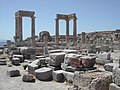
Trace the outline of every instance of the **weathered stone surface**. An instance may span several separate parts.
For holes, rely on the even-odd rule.
[[[31,74],[35,75],[35,70],[38,69],[38,65],[32,64],[28,64],[28,72]]]
[[[120,87],[115,84],[116,83],[111,83],[109,86],[109,90],[120,90]]]
[[[119,67],[119,64],[117,63],[107,63],[109,64],[105,64],[104,67],[105,70],[108,71],[112,72],[114,67]]]
[[[24,74],[22,78],[23,81],[26,82],[35,82],[35,79],[33,75],[31,74]]]
[[[109,86],[112,81],[112,76],[104,76],[106,77],[98,78],[97,78],[93,80],[92,81],[89,88],[91,90],[109,90]]]
[[[20,59],[18,58],[12,58],[12,64],[15,65],[19,65],[20,63]]]
[[[61,63],[61,66],[62,70],[66,70],[66,69],[68,65],[69,64]]]
[[[113,81],[116,85],[120,86],[120,68],[114,67],[113,70]]]
[[[64,63],[70,65],[71,58],[76,59],[78,59],[79,62],[79,58],[82,56],[78,54],[69,53],[71,54],[66,54],[64,58]]]
[[[78,88],[78,90],[80,89],[81,90],[109,90],[109,85],[112,81],[112,73],[108,72],[96,71],[93,71],[89,72],[85,72],[87,73],[79,72],[75,72],[75,75],[73,81],[74,86]]]
[[[36,78],[43,81],[47,81],[52,80],[52,69],[44,67],[36,70],[35,69]]]
[[[64,81],[64,77],[63,72],[65,71],[61,70],[56,70],[58,71],[54,71],[52,72],[53,80],[54,80],[58,82],[63,82]]]
[[[96,61],[96,57],[84,56],[82,57],[80,57],[80,58],[82,62],[82,66],[85,67],[93,67],[96,62],[95,59]]]
[[[65,53],[51,53],[49,56],[51,60],[51,65],[56,66],[60,66],[62,62],[63,64],[64,60]]]
[[[96,63],[99,64],[103,65],[108,63],[112,63],[113,61],[112,60],[108,60],[104,59],[96,58]]]
[[[13,55],[13,58],[19,58],[20,60],[20,62],[24,62],[24,60],[23,55]]]
[[[15,69],[16,70],[12,69],[10,70],[8,70],[7,73],[10,77],[13,77],[20,76],[20,71]]]
[[[97,57],[103,60],[110,60],[111,58],[111,54],[107,52],[105,52],[97,54]]]
[[[69,82],[73,82],[74,74],[73,72],[64,71],[63,74],[65,78],[66,81]]]

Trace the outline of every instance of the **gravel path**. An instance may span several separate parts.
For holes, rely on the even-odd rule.
[[[66,83],[58,83],[54,81],[45,82],[41,81],[40,81],[36,79],[36,82],[35,83],[31,83],[23,82],[22,80],[22,76],[24,73],[28,73],[24,70],[23,70],[22,66],[17,66],[7,67],[6,65],[2,65],[1,67],[0,65],[0,90],[69,90],[67,89],[71,86],[64,84]],[[20,70],[21,74],[21,76],[17,77],[9,77],[7,74],[7,70],[10,68],[15,68]]]

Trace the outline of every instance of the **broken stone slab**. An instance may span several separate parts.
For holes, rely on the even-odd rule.
[[[93,67],[95,65],[96,61],[95,62],[96,58],[97,57],[92,56],[94,57],[86,56],[82,56],[84,57],[80,57],[80,58],[82,62],[82,67],[89,68],[89,67]]]
[[[108,52],[102,52],[104,53],[100,53],[96,55],[98,59],[99,58],[103,60],[110,60],[111,58],[111,54]]]
[[[51,53],[49,56],[51,60],[51,64],[53,64],[55,66],[60,66],[62,62],[63,64],[64,60],[65,53],[61,52],[63,53]]]
[[[66,54],[64,58],[64,63],[70,65],[71,58],[72,59],[78,59],[79,62],[79,59],[81,56],[82,55],[71,53],[67,54]]]
[[[35,79],[33,75],[31,74],[24,74],[22,78],[23,81],[26,82],[35,82]]]
[[[15,69],[11,69],[7,71],[7,74],[11,77],[15,77],[20,76],[20,71]]]
[[[113,81],[116,85],[120,86],[120,68],[116,67],[114,67],[113,70]]]
[[[119,67],[119,64],[117,63],[108,63],[104,65],[104,69],[107,71],[113,72],[113,68],[115,67]]]
[[[20,59],[18,58],[12,58],[12,64],[15,65],[19,65],[20,63]]]
[[[65,71],[62,70],[56,70],[58,71],[54,71],[52,72],[53,80],[54,80],[58,82],[64,82],[65,79],[64,78],[63,72]]]
[[[112,63],[113,61],[112,60],[108,60],[104,59],[96,58],[96,64],[100,64],[103,65],[108,63]]]
[[[116,83],[111,83],[109,86],[109,90],[120,90],[120,87],[115,84]]]
[[[7,64],[5,59],[0,59],[0,65],[6,65]]]
[[[64,71],[63,74],[64,76],[66,81],[72,83],[73,82],[74,74],[73,72]]]
[[[112,81],[112,76],[106,76],[102,78],[97,78],[93,80],[92,81],[89,88],[91,90],[109,90],[109,86]]]
[[[23,55],[13,55],[13,58],[19,58],[20,59],[20,63],[23,62],[24,62],[24,60]]]
[[[52,69],[50,68],[45,67],[35,70],[36,78],[43,81],[48,81],[52,80]]]
[[[31,74],[35,75],[35,70],[38,69],[38,65],[32,64],[28,64],[28,72]]]

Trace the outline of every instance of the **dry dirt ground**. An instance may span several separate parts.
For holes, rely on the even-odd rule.
[[[5,65],[0,65],[0,90],[68,90],[68,88],[72,86],[68,85],[66,85],[66,82],[62,83],[60,83],[53,81],[43,82],[45,81],[40,81],[36,79],[36,82],[34,83],[23,82],[22,79],[22,75],[25,73],[27,73],[23,68],[22,66],[16,66],[8,67]],[[7,74],[7,70],[11,68],[15,68],[20,70],[21,76],[17,77],[9,77]]]

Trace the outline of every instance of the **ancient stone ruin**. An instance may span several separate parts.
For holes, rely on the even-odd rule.
[[[77,34],[77,19],[76,14],[71,14],[67,15],[63,14],[57,14],[55,19],[56,29],[55,27],[56,34],[52,36],[50,34],[48,30],[39,32],[39,36],[35,35],[35,15],[34,17],[35,12],[33,11],[26,11],[20,10],[15,13],[15,29],[15,37],[14,35],[15,42],[9,41],[7,41],[7,44],[3,46],[5,47],[0,47],[0,65],[3,70],[4,77],[2,78],[7,78],[8,80],[13,81],[18,79],[18,85],[22,85],[24,82],[24,85],[29,85],[31,82],[30,86],[33,85],[42,85],[44,81],[45,82],[44,84],[48,82],[48,80],[50,85],[54,82],[54,89],[56,86],[63,85],[67,85],[65,86],[60,88],[60,90],[64,90],[63,88],[67,86],[68,86],[67,90],[120,90],[120,81],[119,83],[120,77],[120,38],[119,40],[120,34],[120,30],[108,31],[94,32],[86,33],[88,32],[83,32],[79,34]],[[22,17],[30,17],[32,21],[31,32],[31,37],[29,37],[25,40],[23,40],[22,25]],[[66,36],[62,35],[59,35],[59,20],[62,20],[61,19],[66,21]],[[69,21],[73,19],[73,35],[69,35]],[[70,39],[73,39],[73,43],[74,44],[70,45],[71,43]],[[61,43],[60,39],[64,40]],[[48,88],[47,87],[46,85],[44,89]],[[59,85],[55,84],[59,82]],[[18,87],[20,86],[15,86]]]

